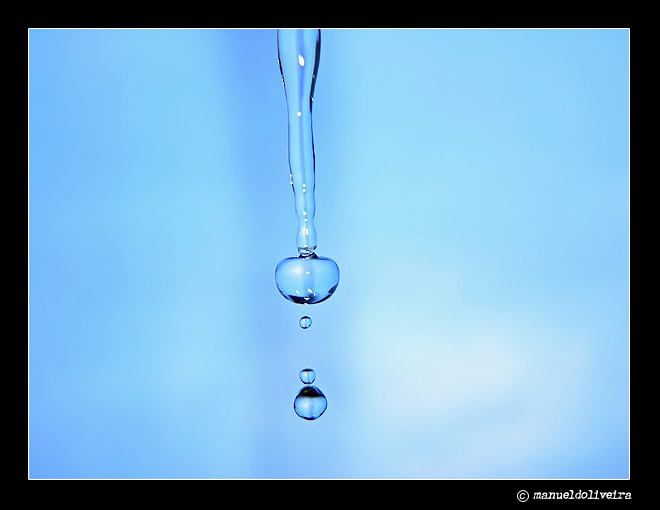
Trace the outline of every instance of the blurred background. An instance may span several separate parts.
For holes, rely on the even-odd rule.
[[[321,58],[314,101],[318,254],[335,259],[342,270],[339,288],[329,301],[305,307],[285,301],[274,286],[274,268],[281,259],[296,255],[296,221],[287,158],[286,102],[277,60],[276,30],[30,30],[29,40],[29,476],[33,478],[625,478],[629,477],[629,35],[628,30],[322,30]],[[292,410],[301,368],[315,368],[317,385],[328,398],[328,410],[317,421],[300,420]],[[302,314],[312,317],[313,327],[303,331],[297,323]]]

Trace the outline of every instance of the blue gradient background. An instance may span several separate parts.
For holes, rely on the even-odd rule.
[[[324,30],[314,109],[316,147],[318,253],[337,260],[342,274],[338,292],[328,301],[305,309],[284,300],[275,289],[274,268],[281,259],[295,254],[295,219],[287,165],[286,103],[278,67],[275,30],[31,30],[29,40],[29,476],[39,478],[627,478],[629,474],[629,33],[623,30]],[[316,422],[301,421],[292,410],[300,368],[313,367],[330,406]],[[304,311],[315,323],[305,332],[297,324]]]

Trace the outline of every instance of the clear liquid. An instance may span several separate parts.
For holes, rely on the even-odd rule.
[[[335,291],[339,282],[339,266],[331,259],[313,254],[306,257],[301,256],[283,259],[276,267],[275,276],[277,287],[281,294],[288,300],[298,304],[316,304],[328,299]]]
[[[291,186],[294,194],[295,210],[298,223],[296,243],[299,256],[284,259],[276,266],[275,277],[278,290],[286,299],[298,304],[316,304],[328,299],[335,291],[339,282],[339,267],[332,259],[316,255],[317,235],[314,223],[315,211],[315,159],[312,120],[313,97],[320,56],[320,29],[282,29],[277,31],[278,59],[286,96],[288,123],[288,150]],[[294,401],[294,409],[297,415],[307,420],[314,420],[321,416],[327,407],[327,400],[321,390],[311,384],[315,379],[315,372],[311,369],[303,369],[300,373],[300,379],[305,385],[299,392]],[[305,316],[300,319],[300,327],[307,330],[311,325],[311,319]]]
[[[286,299],[299,304],[314,304],[322,302],[334,293],[339,283],[339,268],[332,259],[315,255],[317,235],[314,223],[315,211],[315,159],[312,120],[313,96],[320,56],[320,29],[282,29],[277,31],[278,59],[286,96],[288,120],[288,147],[290,178],[295,200],[295,210],[298,222],[296,241],[299,257],[286,258],[277,265],[275,277],[278,289]]]
[[[313,95],[320,54],[320,30],[281,29],[277,31],[278,59],[286,96],[288,117],[288,146],[290,177],[295,199],[295,209],[298,221],[298,228],[296,241],[299,253],[304,256],[313,253],[317,246],[317,236],[314,223],[315,209],[315,159],[312,122],[312,111]]]
[[[304,384],[310,384],[314,382],[315,380],[316,375],[314,370],[309,368],[306,368],[302,370],[301,371],[299,375],[301,380]]]
[[[294,402],[294,410],[298,416],[307,420],[314,420],[318,418],[324,413],[327,408],[327,400],[324,394],[317,387],[310,385],[305,385],[299,392]]]

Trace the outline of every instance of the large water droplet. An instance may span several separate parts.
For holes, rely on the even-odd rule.
[[[300,391],[294,401],[294,410],[298,416],[307,420],[314,420],[320,417],[327,408],[327,400],[324,394],[317,387],[310,385],[305,385]]]
[[[312,255],[287,258],[281,261],[276,267],[275,278],[278,290],[287,299],[298,304],[316,304],[328,299],[335,291],[339,282],[339,267],[332,259],[318,256],[312,252]]]

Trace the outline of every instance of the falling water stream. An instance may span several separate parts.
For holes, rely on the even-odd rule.
[[[321,35],[319,29],[279,29],[277,33],[278,59],[286,96],[288,123],[288,151],[291,185],[294,193],[295,211],[298,223],[296,237],[298,256],[284,259],[276,266],[275,277],[278,290],[287,300],[300,305],[310,305],[323,302],[336,292],[339,281],[339,268],[335,261],[317,254],[317,235],[314,220],[316,210],[315,199],[315,159],[312,120],[313,95],[319,64],[321,44]],[[315,420],[327,409],[327,399],[317,387],[311,385],[315,378],[313,369],[304,369],[299,376],[305,384],[294,401],[294,409],[299,416],[308,420]],[[312,323],[311,317],[304,315],[299,322],[301,328],[308,329]]]

